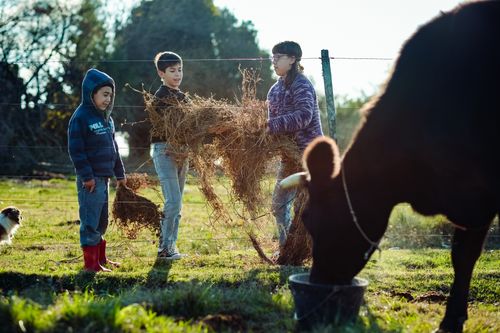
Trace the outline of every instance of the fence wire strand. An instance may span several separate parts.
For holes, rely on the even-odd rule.
[[[35,64],[58,63],[62,63],[66,64],[71,63],[128,63],[151,63],[154,61],[150,59],[104,59],[74,60],[53,59],[44,61],[23,60],[8,62],[12,64]],[[232,57],[228,58],[189,58],[183,59],[183,62],[214,62],[227,61],[231,62],[244,61],[272,62],[272,57]],[[329,56],[329,60],[348,60],[371,61],[391,61],[395,59],[392,57],[364,57],[338,56]],[[322,60],[322,57],[302,57],[301,60]]]

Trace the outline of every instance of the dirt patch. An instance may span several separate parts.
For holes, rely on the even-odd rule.
[[[78,220],[70,220],[64,221],[59,223],[58,226],[63,226],[74,225],[78,225],[80,224],[80,220],[76,219]]]
[[[213,331],[217,332],[224,331],[228,329],[232,331],[241,332],[246,331],[245,324],[243,319],[240,315],[228,314],[217,314],[213,315],[208,315],[201,319],[201,322],[210,327]]]
[[[33,246],[29,246],[24,249],[27,251],[42,251],[46,249],[47,248],[41,245],[35,245]]]
[[[40,171],[34,170],[32,173],[23,177],[24,180],[40,180],[61,179],[65,179],[67,178],[64,174],[51,172],[45,171]]]
[[[392,295],[390,296],[402,298],[406,300],[407,301],[413,301],[414,299],[413,295],[411,293],[407,292],[394,292],[390,294]]]
[[[443,293],[441,292],[432,291],[425,293],[414,298],[413,302],[418,302],[437,303],[441,303],[446,301],[447,300],[447,296]]]

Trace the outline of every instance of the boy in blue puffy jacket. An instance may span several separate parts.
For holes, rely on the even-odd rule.
[[[109,260],[106,256],[106,242],[103,238],[108,225],[108,191],[109,179],[115,175],[118,186],[125,186],[125,172],[116,141],[114,123],[110,116],[113,106],[115,87],[113,79],[107,74],[96,69],[89,69],[82,82],[82,98],[81,103],[70,118],[68,129],[68,144],[69,154],[76,170],[80,223],[80,241],[84,255],[84,269],[88,271],[111,271],[104,265],[109,264],[117,266],[120,264]]]

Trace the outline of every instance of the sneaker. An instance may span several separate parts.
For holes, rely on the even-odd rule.
[[[178,260],[186,256],[187,255],[179,253],[177,249],[171,252],[168,251],[168,249],[165,249],[160,252],[159,251],[157,257],[158,259],[171,260]]]

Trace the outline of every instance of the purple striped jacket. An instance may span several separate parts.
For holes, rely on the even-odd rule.
[[[280,78],[270,89],[267,97],[268,107],[269,129],[272,134],[289,134],[293,136],[300,150],[304,150],[311,141],[315,138],[323,135],[320,119],[320,113],[316,94],[314,88],[309,80],[302,74],[298,74],[290,87],[285,90],[284,79]]]

